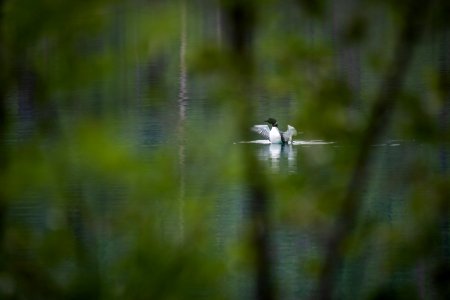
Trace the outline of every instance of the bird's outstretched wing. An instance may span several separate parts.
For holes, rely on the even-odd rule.
[[[292,126],[288,125],[288,127],[287,131],[283,132],[281,132],[282,140],[285,142],[292,142],[292,139],[297,133],[296,129]]]
[[[268,125],[255,125],[253,126],[252,126],[251,130],[255,132],[268,139],[269,139],[270,131],[270,129]]]

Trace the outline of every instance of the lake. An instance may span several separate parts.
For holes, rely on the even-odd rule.
[[[342,44],[337,37],[345,22],[345,10],[334,6],[329,13],[334,17],[323,22],[292,11],[293,3],[264,6],[261,13],[267,22],[258,25],[253,44],[254,71],[250,80],[235,87],[230,79],[216,70],[233,63],[218,60],[214,51],[228,49],[226,13],[216,5],[197,0],[186,7],[175,5],[154,12],[152,20],[145,19],[155,6],[136,1],[133,5],[120,5],[106,13],[113,19],[107,33],[83,42],[72,65],[62,57],[46,60],[54,48],[36,56],[45,67],[22,64],[18,83],[7,99],[10,122],[5,138],[10,154],[4,189],[9,198],[5,224],[7,270],[0,274],[0,295],[29,295],[35,289],[40,296],[65,297],[170,299],[253,299],[262,267],[280,300],[314,298],[330,236],[337,228],[366,128],[383,74],[393,37],[387,36],[385,50],[378,37],[389,30],[390,19],[382,11],[368,18],[377,25],[366,42],[358,46]],[[430,127],[448,128],[449,105],[435,104],[426,115],[433,119],[430,126],[420,112],[429,106],[410,106],[432,93],[422,74],[441,64],[441,71],[448,75],[448,65],[442,62],[442,51],[449,43],[430,39],[420,44],[405,81],[410,94],[405,92],[380,135],[368,148],[368,172],[361,182],[356,200],[355,221],[336,253],[337,264],[333,297],[340,299],[380,299],[387,295],[397,299],[428,299],[440,294],[434,271],[449,258],[449,226],[444,199],[448,192],[449,143],[431,135]],[[299,131],[292,144],[274,145],[249,130],[271,117],[278,119],[281,131],[292,125]],[[99,60],[108,67],[89,66],[89,55],[106,48],[109,54]],[[248,101],[251,112],[243,117],[240,102]],[[264,266],[259,266],[259,255],[267,255]],[[77,76],[79,62],[88,63]],[[280,14],[268,14],[275,6]]]

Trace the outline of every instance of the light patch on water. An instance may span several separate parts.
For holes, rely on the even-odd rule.
[[[334,142],[328,142],[321,140],[312,140],[308,141],[298,140],[294,140],[292,143],[292,145],[319,145],[334,144]],[[251,141],[241,141],[234,144],[240,143],[244,143],[261,144],[270,144],[272,143],[268,140],[255,140]]]
[[[295,145],[321,145],[334,144],[334,142],[329,142],[321,140],[317,140],[303,141],[302,140],[296,141],[294,140],[292,144]]]
[[[375,144],[371,146],[376,147],[384,147],[388,146],[392,147],[396,147],[402,145],[399,143],[385,143],[381,144]]]
[[[252,141],[245,141],[235,142],[234,144],[242,143],[246,143],[261,144],[270,144],[272,143],[268,140],[256,140]]]

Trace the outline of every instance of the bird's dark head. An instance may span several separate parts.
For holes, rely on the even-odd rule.
[[[277,121],[275,119],[271,118],[268,119],[264,121],[272,125],[273,126],[277,127],[278,125]]]

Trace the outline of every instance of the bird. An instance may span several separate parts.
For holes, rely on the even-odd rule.
[[[288,125],[287,131],[283,132],[279,131],[277,120],[273,118],[269,118],[264,121],[272,126],[270,129],[269,125],[263,124],[265,125],[256,125],[252,126],[251,130],[261,135],[269,140],[272,144],[281,144],[292,143],[293,136],[297,134],[296,129],[292,126]]]

